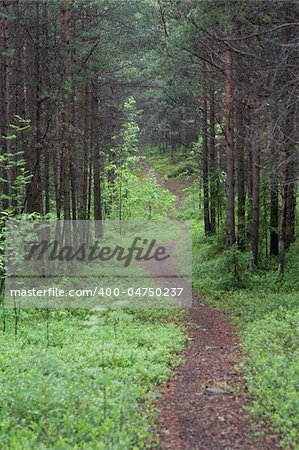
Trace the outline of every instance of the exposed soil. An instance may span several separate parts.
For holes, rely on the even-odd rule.
[[[189,343],[184,353],[184,362],[178,367],[171,380],[160,389],[160,395],[157,406],[160,411],[158,419],[158,428],[160,435],[160,449],[183,450],[221,450],[240,449],[272,450],[279,449],[278,438],[264,423],[254,427],[251,418],[245,409],[250,406],[250,399],[246,391],[245,383],[237,369],[242,357],[236,332],[233,325],[225,312],[204,305],[200,299],[193,295],[192,307],[188,311],[188,327]],[[183,181],[176,179],[165,179],[157,174],[157,181],[177,196],[177,208],[181,208],[184,198],[182,187]],[[148,162],[142,161],[143,170],[148,171],[151,167]]]

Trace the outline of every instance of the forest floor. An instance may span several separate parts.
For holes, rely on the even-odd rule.
[[[178,450],[255,449],[272,450],[280,448],[278,438],[265,423],[254,423],[248,412],[251,402],[246,390],[246,386],[241,374],[237,367],[242,359],[239,343],[238,335],[234,326],[226,313],[205,305],[202,300],[193,294],[192,308],[188,309],[188,329],[189,343],[184,352],[184,362],[178,367],[171,380],[161,388],[157,406],[160,412],[158,419],[158,428],[160,436],[160,449],[166,449]],[[184,181],[176,178],[166,179],[156,172],[157,183],[167,189],[177,197],[176,208],[180,209],[184,201]],[[145,171],[154,170],[147,161],[143,161],[142,166]]]

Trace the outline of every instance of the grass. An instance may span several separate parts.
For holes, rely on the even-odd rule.
[[[80,310],[62,310],[50,311],[49,328],[47,333],[45,311],[22,310],[17,337],[14,333],[14,319],[12,311],[6,318],[6,332],[0,335],[1,346],[0,399],[0,446],[2,450],[61,449],[131,449],[151,448],[155,440],[154,425],[155,413],[153,403],[156,395],[154,386],[167,380],[171,369],[179,360],[178,354],[185,344],[186,339],[179,325],[183,315],[177,310],[151,310],[111,311],[93,314]]]
[[[154,147],[148,147],[144,149],[144,155],[147,161],[149,161],[156,171],[165,178],[170,178],[174,177],[185,178],[194,173],[199,171],[195,153],[189,151],[186,154],[186,149],[182,148],[175,151],[171,158],[169,152],[161,152],[157,154],[158,150]]]
[[[271,261],[267,270],[251,271],[248,267],[250,254],[242,254],[235,249],[225,252],[217,239],[204,237],[200,226],[195,222],[193,233],[193,284],[196,291],[204,295],[207,301],[215,306],[228,310],[239,327],[242,345],[245,356],[243,366],[249,392],[253,400],[252,410],[256,416],[267,418],[282,436],[282,445],[286,448],[299,449],[299,368],[299,307],[298,303],[299,291],[299,245],[294,243],[287,256],[287,272],[284,280],[277,280],[277,261]]]

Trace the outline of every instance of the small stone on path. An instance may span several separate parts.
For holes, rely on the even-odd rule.
[[[217,387],[210,387],[206,388],[207,391],[212,393],[215,394],[227,394],[229,393],[225,390],[221,388]]]

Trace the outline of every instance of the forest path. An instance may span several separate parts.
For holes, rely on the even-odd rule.
[[[225,312],[204,305],[197,296],[193,294],[192,308],[188,310],[188,327],[189,343],[184,352],[184,361],[177,369],[168,383],[161,387],[157,406],[160,412],[157,423],[160,436],[160,450],[219,450],[241,449],[272,450],[279,449],[278,438],[265,425],[254,431],[249,417],[245,412],[243,408],[250,405],[244,381],[236,368],[242,357],[240,350],[238,337],[235,329]],[[181,209],[184,199],[183,188],[184,184],[183,180],[175,179],[164,179],[161,175],[156,173],[157,183],[166,188],[177,196],[177,208]],[[142,161],[141,165],[146,172],[153,169],[147,161]]]

